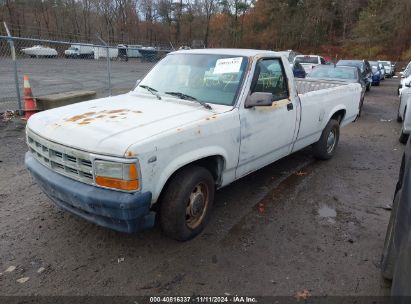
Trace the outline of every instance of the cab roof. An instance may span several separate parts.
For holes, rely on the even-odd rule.
[[[208,54],[219,55],[242,56],[251,57],[260,56],[280,56],[278,57],[285,56],[279,52],[277,52],[266,50],[245,49],[241,49],[219,48],[210,48],[208,49],[198,49],[184,50],[180,50],[173,52],[169,53],[172,54]]]

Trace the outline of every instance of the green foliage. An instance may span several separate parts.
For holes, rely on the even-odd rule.
[[[183,44],[190,45],[193,40],[201,40],[207,45],[213,47],[239,47],[283,50],[292,49],[307,53],[317,53],[334,58],[340,56],[363,58],[389,57],[396,60],[409,58],[409,51],[411,43],[411,0],[405,0],[168,0],[0,0],[0,19],[7,22],[15,35],[81,41],[89,41],[98,34],[111,43],[115,41],[128,42],[136,41],[156,44],[160,42],[167,45],[171,42],[176,46]]]

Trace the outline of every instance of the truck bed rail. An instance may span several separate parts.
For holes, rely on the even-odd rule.
[[[299,94],[303,94],[314,91],[332,88],[345,85],[349,84],[347,82],[337,81],[316,80],[312,79],[298,79],[296,78],[295,80],[297,92]]]

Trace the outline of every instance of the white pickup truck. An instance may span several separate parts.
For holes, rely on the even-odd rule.
[[[294,63],[299,62],[304,69],[307,74],[309,74],[316,66],[321,65],[325,65],[326,63],[325,59],[323,57],[316,55],[296,55],[294,59]]]
[[[99,225],[123,232],[133,232],[153,226],[156,214],[163,230],[168,236],[180,240],[187,240],[197,235],[205,226],[210,216],[216,189],[223,187],[244,176],[311,144],[316,158],[329,159],[334,155],[339,140],[340,128],[354,121],[358,114],[361,91],[360,84],[294,79],[287,59],[276,52],[255,50],[221,49],[180,50],[168,54],[139,83],[135,89],[127,94],[84,102],[38,113],[29,118],[26,129],[28,150],[25,159],[26,167],[51,199],[61,208]]]

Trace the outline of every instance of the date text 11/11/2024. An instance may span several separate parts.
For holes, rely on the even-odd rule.
[[[183,297],[174,296],[168,296],[164,297],[150,297],[150,303],[259,303],[255,297],[239,296],[195,296],[191,297],[187,296]]]

